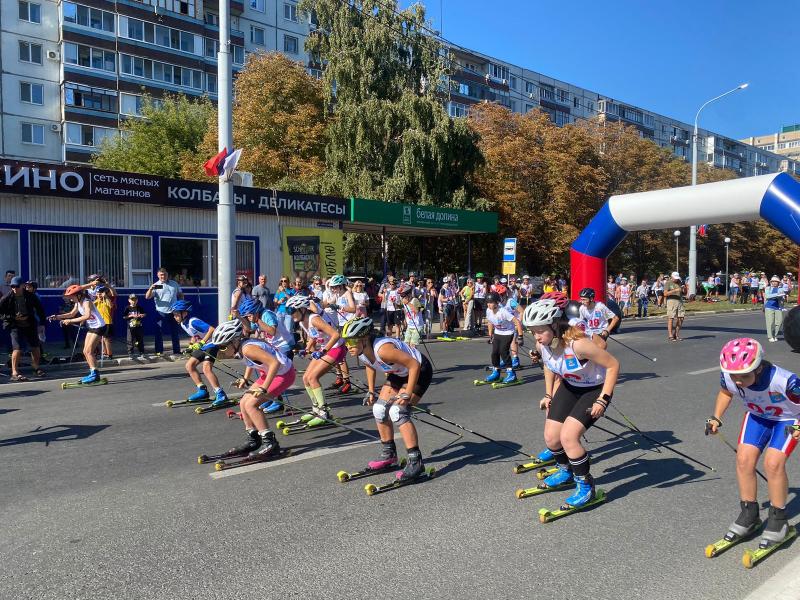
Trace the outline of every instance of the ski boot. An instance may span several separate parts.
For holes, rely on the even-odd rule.
[[[259,438],[259,448],[251,452],[248,456],[248,458],[255,459],[266,459],[276,455],[280,454],[281,450],[279,444],[276,439],[274,432],[268,430],[262,435],[256,434]]]
[[[260,407],[262,411],[266,414],[272,414],[279,411],[283,410],[283,403],[277,399],[270,402],[263,403]]]
[[[512,367],[506,370],[506,375],[503,379],[501,383],[506,384],[515,383],[517,380],[516,375]]]
[[[421,453],[417,450],[409,451],[407,462],[403,470],[395,472],[396,481],[400,483],[406,483],[422,477],[425,473],[425,468],[422,461]]]
[[[786,517],[785,508],[777,508],[771,505],[769,510],[767,523],[759,543],[759,548],[763,549],[768,548],[773,545],[779,544],[785,540],[789,534],[789,528],[788,521]]]
[[[536,461],[545,462],[549,461],[553,459],[553,452],[549,448],[545,448],[544,450],[539,453],[536,458],[538,460]]]
[[[216,408],[227,403],[229,401],[228,397],[224,391],[224,390],[220,388],[216,391],[214,400],[211,405],[211,408]],[[209,397],[208,396],[207,391],[205,396]]]
[[[500,378],[500,373],[498,368],[493,368],[491,373],[486,377],[484,381],[488,383],[492,383],[498,381]]]
[[[81,379],[79,383],[83,385],[90,384],[94,383],[100,380],[99,372],[95,369],[91,369],[89,374]]]
[[[319,407],[316,406],[311,409],[314,416],[312,419],[306,422],[307,428],[311,428],[329,424],[331,417],[328,405],[324,404]]]
[[[754,533],[762,523],[759,517],[759,507],[757,502],[753,501],[740,501],[741,511],[734,523],[732,523],[724,537],[726,541],[731,542],[748,537]]]
[[[262,443],[261,437],[256,430],[247,431],[248,438],[247,442],[228,451],[229,456],[243,456],[255,451],[258,450]]]
[[[566,485],[573,481],[573,475],[570,469],[559,466],[558,471],[548,476],[542,481],[542,485],[548,488],[554,488]]]
[[[499,367],[501,368],[505,368],[505,361],[502,359],[500,359],[499,363]]]
[[[339,375],[337,375],[335,381],[325,389],[333,390],[331,389],[337,389],[343,386],[344,382],[343,378]]]
[[[339,388],[339,392],[343,394],[346,394],[350,392],[352,388],[351,384],[348,378],[343,380],[343,385]]]
[[[520,368],[520,361],[518,356],[513,356],[511,361],[511,365],[512,369],[516,369]]]
[[[382,470],[389,469],[397,465],[397,455],[396,446],[394,441],[382,442],[382,451],[380,457],[376,460],[368,461],[368,470]]]
[[[209,395],[207,389],[205,385],[200,385],[196,392],[187,398],[187,402],[197,402],[204,401],[209,399]]]
[[[595,497],[595,490],[594,481],[591,475],[587,475],[585,476],[575,476],[576,488],[574,493],[565,500],[565,504],[571,507],[580,507],[592,501]]]

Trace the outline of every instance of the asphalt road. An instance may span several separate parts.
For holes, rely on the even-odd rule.
[[[570,492],[557,492],[525,500],[515,500],[514,489],[535,485],[533,475],[513,475],[514,453],[465,433],[462,438],[418,422],[423,456],[439,473],[433,480],[369,498],[363,491],[364,481],[337,483],[336,472],[360,468],[380,450],[363,437],[342,429],[324,430],[280,439],[295,450],[291,459],[214,479],[212,465],[197,465],[197,454],[220,452],[243,440],[241,422],[217,413],[198,416],[190,408],[153,406],[193,391],[179,363],[108,371],[109,386],[61,391],[57,379],[21,384],[0,384],[0,566],[0,597],[12,599],[133,598],[137,599],[366,598],[587,598],[734,599],[743,598],[796,556],[797,544],[786,546],[750,572],[741,566],[742,547],[709,561],[703,547],[720,538],[739,510],[733,453],[719,441],[703,435],[704,421],[712,409],[718,383],[717,359],[723,340],[749,334],[766,343],[761,312],[688,318],[684,342],[668,344],[662,320],[627,323],[617,340],[657,360],[653,362],[612,341],[609,347],[622,363],[623,378],[612,403],[651,436],[718,469],[711,473],[606,421],[601,426],[622,433],[624,441],[592,429],[587,435],[597,484],[608,491],[609,502],[544,526],[537,521],[539,507],[556,508]],[[498,391],[471,385],[474,378],[484,376],[490,348],[482,341],[430,344],[437,374],[426,398],[429,409],[529,453],[541,450],[543,415],[536,407],[544,391],[540,369],[523,369],[526,384]],[[355,396],[336,400],[335,414],[357,429],[374,434],[371,414]],[[767,345],[768,357],[789,369],[800,369],[797,357],[781,342]],[[743,408],[734,403],[722,431],[734,442]],[[791,489],[789,514],[800,511],[796,486]],[[799,483],[798,458],[790,461],[790,482]],[[304,393],[293,391],[293,401],[306,406]],[[386,474],[370,480],[387,482]],[[608,415],[623,420],[613,408]]]

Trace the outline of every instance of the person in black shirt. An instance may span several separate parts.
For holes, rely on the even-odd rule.
[[[3,322],[3,327],[10,332],[12,347],[12,381],[27,381],[27,378],[18,372],[19,360],[22,354],[22,343],[26,341],[31,352],[33,369],[36,376],[42,377],[46,374],[40,367],[41,348],[37,328],[37,317],[39,323],[44,323],[46,318],[43,307],[36,294],[30,292],[23,289],[23,279],[18,276],[11,279],[10,284],[11,291],[0,299],[0,316]]]
[[[129,294],[129,304],[125,308],[123,314],[123,318],[127,323],[127,346],[129,358],[133,356],[135,347],[140,356],[144,354],[144,341],[142,320],[145,316],[144,310],[138,305],[138,297],[134,294]]]

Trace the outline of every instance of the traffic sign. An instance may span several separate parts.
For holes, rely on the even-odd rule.
[[[503,257],[503,262],[512,262],[516,261],[516,254],[517,238],[504,238]]]
[[[503,261],[502,275],[511,275],[516,273],[516,261]]]

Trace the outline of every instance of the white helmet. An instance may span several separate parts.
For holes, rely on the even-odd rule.
[[[238,319],[231,320],[220,323],[213,333],[209,341],[216,346],[223,346],[242,336],[243,332],[243,327],[241,321]]]
[[[373,319],[366,317],[358,317],[347,322],[342,329],[342,339],[349,339],[366,337],[371,333],[373,325]]]
[[[294,310],[302,308],[308,309],[310,306],[310,298],[307,296],[301,294],[297,294],[292,296],[287,300],[285,305],[287,309]]]
[[[553,324],[563,314],[563,310],[557,306],[555,300],[548,299],[546,300],[540,300],[528,305],[523,314],[523,324],[527,327],[531,327],[549,325]]]

